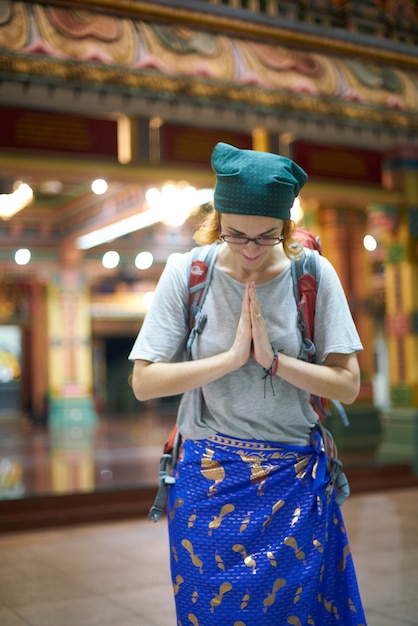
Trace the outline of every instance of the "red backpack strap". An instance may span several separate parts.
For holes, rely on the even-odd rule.
[[[302,256],[296,260],[291,262],[291,268],[294,294],[297,305],[298,317],[298,326],[302,336],[302,343],[301,352],[298,358],[308,361],[314,361],[316,351],[314,343],[314,327],[316,299],[320,276],[319,259],[319,255],[317,251],[313,251],[309,249],[304,249]]]
[[[291,268],[293,283],[294,294],[297,305],[298,319],[298,327],[301,333],[302,341],[300,355],[297,357],[303,360],[311,362],[315,362],[316,358],[316,350],[314,342],[314,330],[316,299],[320,276],[319,257],[319,251],[304,248],[303,254],[298,259],[291,262]],[[310,403],[322,422],[329,413],[328,404],[326,399],[311,394]]]

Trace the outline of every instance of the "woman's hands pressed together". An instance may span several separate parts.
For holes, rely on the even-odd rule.
[[[136,360],[133,373],[133,388],[137,399],[142,400],[179,394],[207,384],[244,366],[252,356],[260,366],[266,370],[270,368],[274,357],[274,352],[269,339],[266,322],[262,314],[254,282],[248,282],[245,287],[240,316],[232,346],[226,347],[224,352],[198,360],[175,363],[153,362]],[[331,397],[346,403],[351,403],[357,397],[360,379],[358,362],[356,354],[329,354],[323,365],[309,363],[281,352],[277,374],[285,381],[301,389],[320,396]]]
[[[231,348],[238,367],[246,364],[251,355],[264,368],[269,368],[271,364],[273,356],[273,351],[268,336],[266,323],[261,313],[260,305],[257,296],[254,282],[246,283],[240,318],[238,324],[234,342]]]
[[[250,282],[247,286],[249,298],[250,310],[252,341],[252,354],[254,358],[263,368],[268,369],[271,365],[274,354],[268,335],[266,323],[261,311],[254,282]]]

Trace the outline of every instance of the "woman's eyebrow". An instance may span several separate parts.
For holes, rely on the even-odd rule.
[[[257,235],[257,237],[269,236],[271,234],[275,232],[273,231],[277,231],[277,227],[274,227]],[[226,225],[226,229],[238,235],[243,236],[248,236],[244,233],[232,227]]]

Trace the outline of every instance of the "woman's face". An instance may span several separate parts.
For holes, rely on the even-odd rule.
[[[221,233],[229,237],[247,237],[251,239],[278,238],[281,236],[284,220],[261,216],[249,216],[237,214],[220,214]],[[272,245],[259,245],[253,241],[243,244],[228,243],[227,244],[236,261],[244,268],[250,270],[255,270],[260,269],[271,259],[272,255],[276,256],[277,248],[282,244]]]

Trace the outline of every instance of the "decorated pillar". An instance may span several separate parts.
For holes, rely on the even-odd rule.
[[[387,337],[389,361],[389,375],[391,408],[385,412],[383,425],[384,429],[383,439],[379,452],[381,462],[398,463],[407,463],[412,466],[414,473],[418,473],[418,154],[399,154],[387,160],[385,175],[386,184],[401,191],[404,197],[403,205],[396,207],[386,207],[386,215],[385,250],[386,254],[385,271],[386,313],[385,325]]]
[[[363,211],[348,207],[340,207],[336,208],[322,208],[320,213],[321,235],[324,253],[329,259],[338,273],[348,299],[353,316],[364,347],[363,352],[359,354],[359,359],[361,371],[361,388],[358,401],[372,402],[372,390],[371,381],[374,370],[373,345],[371,340],[373,336],[373,320],[368,311],[367,302],[370,291],[370,269],[366,251],[363,246],[366,224],[366,217]]]
[[[47,304],[49,347],[48,351],[49,391],[48,397],[49,405],[49,423],[51,427],[65,427],[72,424],[83,426],[93,425],[96,421],[96,413],[94,408],[92,386],[92,358],[91,331],[88,288],[78,259],[64,257],[60,270],[53,275],[47,288]]]
[[[355,323],[365,349],[358,355],[361,374],[361,384],[358,398],[353,405],[345,407],[350,421],[350,427],[346,429],[336,411],[327,421],[340,450],[345,459],[358,463],[365,458],[369,459],[374,457],[381,436],[380,414],[373,402],[372,380],[374,373],[374,340],[373,317],[370,313],[368,303],[370,291],[371,272],[368,254],[363,245],[363,239],[366,232],[366,216],[364,211],[351,206],[323,207],[318,210],[318,221],[323,248],[323,254],[331,261],[339,276],[345,291]]]

